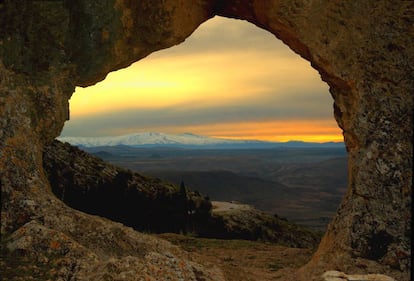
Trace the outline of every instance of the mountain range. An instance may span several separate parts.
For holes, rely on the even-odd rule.
[[[144,133],[139,133],[117,136],[95,137],[59,137],[58,139],[63,142],[67,142],[76,146],[91,147],[114,146],[152,147],[172,147],[195,148],[261,148],[284,147],[336,147],[343,146],[343,142],[335,142],[317,143],[297,141],[281,142],[273,142],[254,140],[238,140],[217,138],[198,135],[190,133],[174,134],[168,134],[156,132],[142,132]]]

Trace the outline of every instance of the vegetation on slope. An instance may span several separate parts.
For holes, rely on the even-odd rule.
[[[102,160],[65,143],[55,141],[44,149],[44,167],[55,195],[69,206],[87,213],[103,216],[115,221],[121,222],[138,230],[150,232],[186,232],[191,227],[198,227],[193,222],[203,223],[209,218],[211,203],[208,198],[204,197],[197,193],[183,189],[171,184],[164,183],[157,179],[148,178],[124,169],[106,163]]]
[[[313,247],[318,243],[320,236],[302,227],[297,226],[277,216],[272,216],[251,207],[223,212],[212,211],[212,204],[208,197],[203,196],[195,191],[188,190],[183,182],[179,186],[163,182],[157,179],[145,177],[137,173],[108,164],[102,160],[66,143],[56,141],[44,148],[44,167],[53,191],[56,196],[68,205],[84,212],[105,217],[132,227],[136,230],[155,233],[171,232],[176,233],[185,233],[189,232],[203,237],[231,239],[264,240],[294,247]]]

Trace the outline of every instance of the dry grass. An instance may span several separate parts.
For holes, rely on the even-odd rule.
[[[290,248],[269,243],[243,240],[229,240],[209,239],[173,234],[159,234],[158,237],[165,239],[178,246],[190,253],[189,258],[208,267],[218,267],[223,271],[227,280],[232,281],[255,281],[259,280],[263,281],[278,280],[287,272],[291,271],[305,264],[310,258],[312,254],[312,249],[306,249]]]

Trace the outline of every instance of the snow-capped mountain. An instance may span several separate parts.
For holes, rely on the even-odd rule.
[[[177,134],[170,134],[151,132],[144,133],[138,133],[120,136],[102,137],[59,137],[59,141],[67,142],[73,145],[88,147],[107,146],[115,146],[119,145],[136,146],[160,145],[161,146],[170,145],[174,146],[178,145],[193,146],[218,145],[244,144],[255,143],[266,143],[264,142],[256,141],[234,140],[216,138],[197,135],[189,133]]]
[[[97,137],[59,137],[58,139],[63,142],[67,142],[76,146],[91,147],[114,146],[151,147],[180,147],[213,148],[263,148],[286,147],[306,148],[307,147],[344,147],[343,142],[312,143],[299,141],[279,142],[270,142],[254,140],[237,140],[216,138],[203,136],[190,133],[176,134],[169,134],[153,132],[147,132],[143,133],[138,133],[119,136]]]

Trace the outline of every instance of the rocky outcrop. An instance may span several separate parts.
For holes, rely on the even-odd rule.
[[[54,194],[61,200],[71,207],[84,212],[105,217],[124,224],[140,231],[151,232],[196,232],[200,225],[206,224],[210,217],[211,203],[207,198],[202,196],[198,193],[163,182],[157,179],[145,177],[137,173],[111,165],[67,143],[62,143],[56,140],[54,142],[44,147],[43,159],[45,171]]]
[[[206,237],[210,237],[224,239],[234,239],[255,240],[266,241],[285,246],[297,248],[315,248],[320,240],[320,236],[316,233],[298,225],[292,223],[276,215],[271,215],[256,209],[252,206],[244,204],[225,202],[221,202],[213,201],[213,210],[211,219],[207,221],[203,228],[199,229],[201,236]],[[229,206],[225,208],[220,206]]]
[[[414,80],[414,58],[413,31],[414,4],[411,0],[398,3],[387,0],[348,1],[258,0],[133,1],[129,0],[22,1],[0,0],[0,129],[1,223],[2,238],[12,256],[21,252],[21,258],[34,262],[36,257],[47,258],[52,264],[59,263],[61,278],[84,280],[93,274],[115,276],[137,272],[138,279],[146,275],[157,279],[151,264],[159,264],[158,268],[167,275],[173,270],[171,279],[197,280],[199,272],[206,272],[187,263],[172,262],[165,250],[170,247],[112,222],[72,210],[54,197],[42,166],[42,148],[59,135],[65,120],[69,118],[68,101],[76,86],[89,86],[103,79],[108,72],[124,67],[156,50],[180,43],[200,24],[215,14],[247,20],[272,33],[309,62],[329,85],[334,102],[334,115],[343,132],[349,155],[348,192],[313,258],[298,274],[296,280],[319,279],[324,271],[333,268],[352,273],[386,273],[398,280],[409,280],[410,258],[412,167],[412,117]],[[150,245],[163,244],[162,249]],[[64,251],[55,245],[65,245]],[[220,280],[215,276],[207,280]]]
[[[388,276],[380,274],[376,274],[356,275],[348,275],[342,272],[336,271],[326,271],[322,276],[325,281],[350,281],[354,280],[363,281],[394,281],[396,280]]]
[[[102,218],[89,216],[60,205],[56,202],[49,202],[62,211],[50,209],[55,212],[24,224],[11,234],[2,233],[2,242],[1,264],[2,280],[165,280],[224,280],[220,271],[214,268],[210,270],[187,260],[189,256],[167,242],[138,232],[121,224],[106,220]],[[26,204],[34,208],[38,207],[34,201],[27,200]]]

